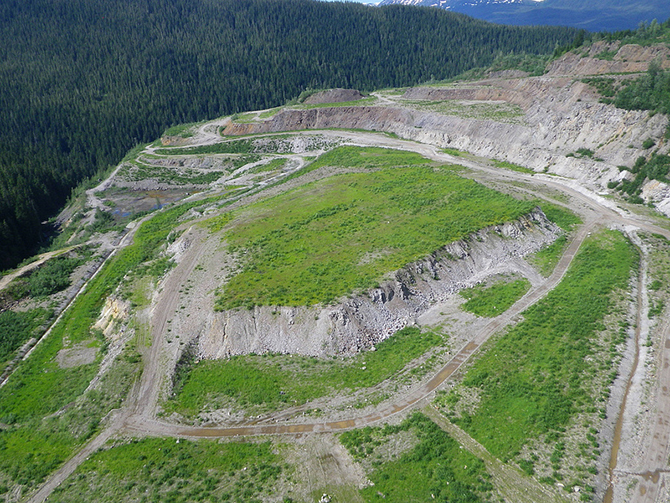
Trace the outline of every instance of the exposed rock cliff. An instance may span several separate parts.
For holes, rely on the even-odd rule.
[[[657,60],[663,67],[670,67],[670,49],[664,46],[646,47],[627,45],[620,48],[612,60],[595,58],[605,51],[615,51],[617,46],[598,42],[585,54],[570,53],[551,64],[546,76],[527,78],[491,79],[457,86],[412,88],[403,95],[404,100],[506,102],[519,106],[524,112],[522,123],[513,124],[418,110],[402,106],[403,99],[390,106],[336,107],[304,110],[285,110],[264,121],[244,124],[228,123],[223,131],[223,135],[235,135],[324,128],[347,128],[391,132],[405,138],[444,147],[455,148],[483,156],[512,162],[534,170],[558,174],[575,179],[592,190],[606,190],[607,184],[626,176],[617,166],[632,166],[637,158],[649,154],[642,146],[646,138],[661,139],[668,124],[668,118],[660,114],[652,115],[645,111],[627,111],[600,102],[599,97],[593,88],[579,80],[580,76],[625,71],[645,71],[650,61]],[[663,212],[670,215],[667,185],[655,183],[643,193]],[[593,156],[571,156],[579,149],[590,149]],[[660,150],[668,151],[667,145]]]
[[[520,220],[482,230],[467,239],[450,244],[428,257],[391,274],[375,289],[343,299],[336,305],[304,307],[257,307],[252,310],[239,309],[214,314],[209,325],[200,338],[198,352],[202,358],[219,358],[237,354],[274,352],[312,355],[343,354],[353,353],[369,347],[386,338],[403,327],[414,324],[417,317],[459,290],[472,285],[492,274],[523,271],[526,265],[522,258],[551,242],[560,234],[560,230],[538,209]]]

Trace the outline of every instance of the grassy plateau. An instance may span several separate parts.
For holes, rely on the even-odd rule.
[[[223,235],[231,253],[239,255],[242,270],[222,287],[217,303],[218,310],[263,305],[298,306],[332,302],[343,295],[375,286],[383,274],[396,270],[484,227],[513,220],[532,210],[535,203],[517,200],[459,176],[448,166],[436,166],[416,154],[391,150],[369,148],[339,147],[318,159],[312,169],[323,166],[355,168],[363,172],[341,174],[308,184],[235,212],[229,230]]]

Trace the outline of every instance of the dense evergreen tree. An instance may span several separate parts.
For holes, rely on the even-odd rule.
[[[64,202],[74,185],[120,159],[132,145],[154,139],[168,126],[245,110],[280,105],[306,88],[351,87],[368,90],[378,87],[408,85],[435,78],[447,78],[473,67],[489,64],[497,53],[547,53],[573,39],[576,31],[560,28],[502,27],[436,9],[395,6],[376,8],[350,3],[330,3],[302,0],[5,0],[0,3],[0,242],[0,269],[10,267],[33,250],[40,241],[40,221],[53,214]]]
[[[662,71],[658,62],[652,62],[647,73],[643,76],[630,83],[618,92],[615,101],[616,106],[624,109],[647,110],[666,114],[670,114],[670,72],[666,72]]]

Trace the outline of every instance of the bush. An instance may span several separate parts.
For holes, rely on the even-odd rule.
[[[45,297],[63,290],[70,286],[70,276],[76,267],[80,265],[82,261],[78,259],[60,257],[51,260],[47,262],[29,277],[29,287],[31,295],[35,297]]]

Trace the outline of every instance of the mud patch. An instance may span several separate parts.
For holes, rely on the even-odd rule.
[[[364,502],[358,491],[369,484],[364,471],[360,464],[356,463],[348,452],[333,435],[318,435],[298,438],[294,447],[287,454],[287,461],[295,466],[297,483],[296,492],[306,501],[318,501],[323,494],[329,495],[333,501]]]
[[[55,357],[60,369],[79,367],[78,366],[94,363],[98,351],[98,347],[88,347],[94,341],[88,340],[90,341],[85,341],[71,348],[65,349],[61,349]]]
[[[146,212],[160,209],[164,206],[180,200],[191,193],[187,190],[135,190],[133,187],[125,188],[114,187],[99,194],[99,196],[110,209],[110,211],[116,220],[131,216],[141,212]]]

